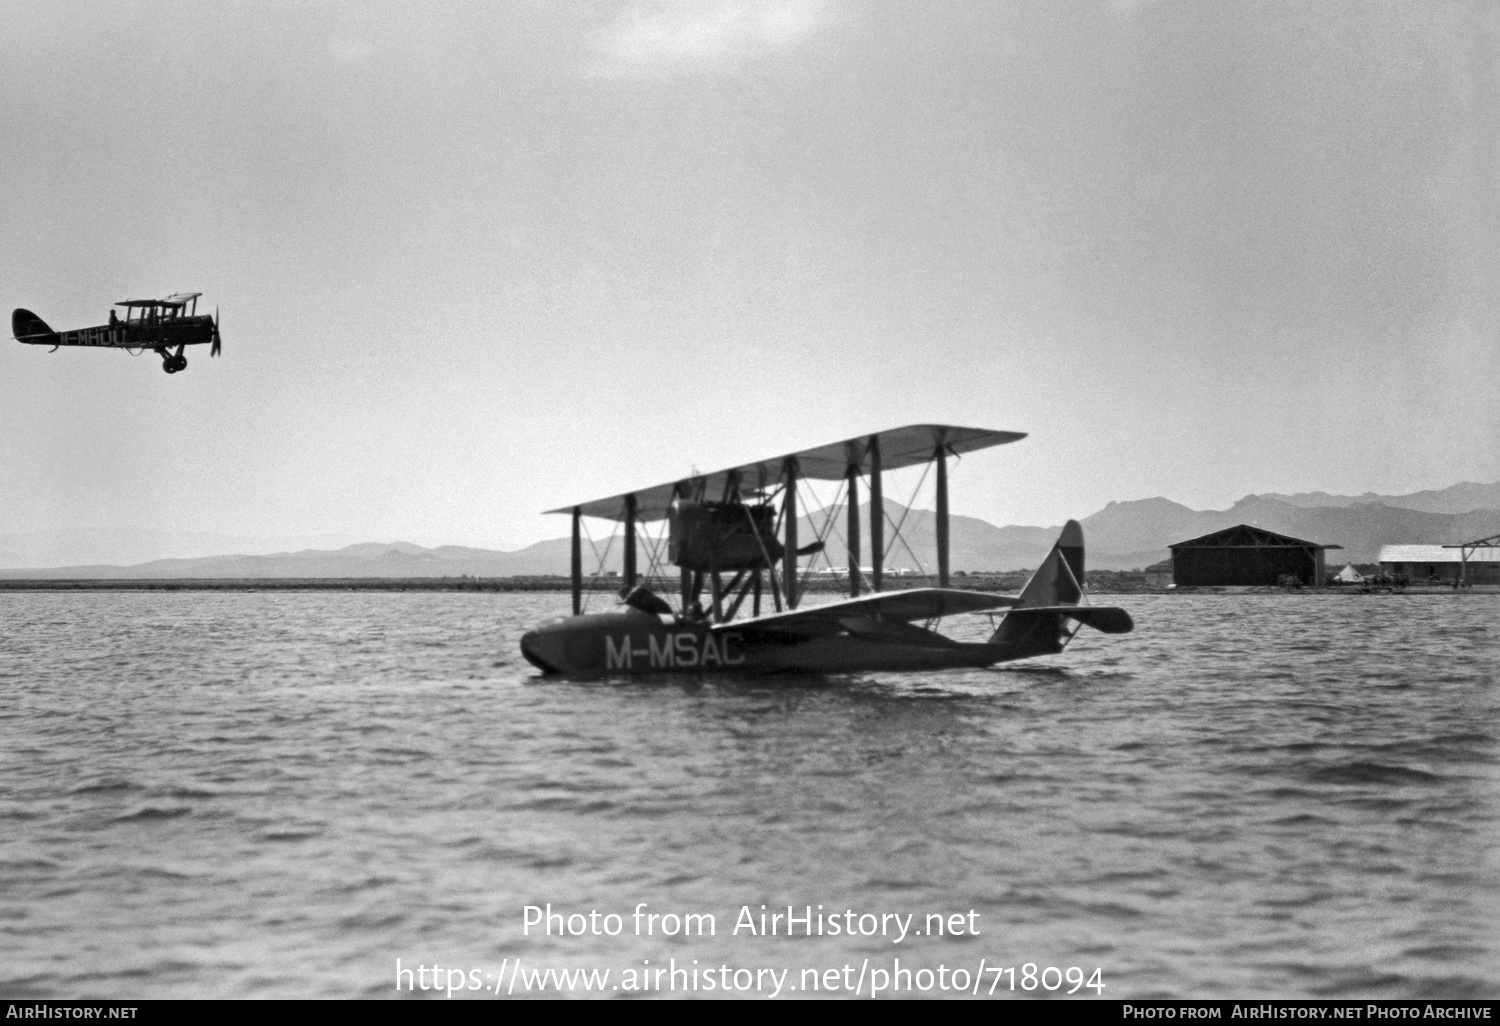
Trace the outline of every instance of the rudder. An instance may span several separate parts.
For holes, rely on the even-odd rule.
[[[42,319],[30,311],[23,308],[16,308],[13,312],[12,320],[13,336],[18,340],[25,341],[37,336],[49,336],[56,333]]]
[[[1018,604],[1008,612],[990,639],[990,644],[1003,645],[1009,650],[1006,659],[1060,653],[1071,638],[1073,631],[1068,622],[1066,607],[1077,607],[1083,597],[1082,585],[1085,562],[1083,532],[1078,521],[1068,520],[1056,543],[1022,590]]]
[[[1075,605],[1081,600],[1085,560],[1083,535],[1080,523],[1069,519],[1052,549],[1023,589],[1017,607]]]

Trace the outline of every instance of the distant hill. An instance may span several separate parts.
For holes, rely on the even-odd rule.
[[[355,544],[331,551],[314,549],[265,555],[232,555],[182,559],[159,559],[128,566],[94,565],[0,570],[0,578],[89,579],[404,577],[499,577],[568,574],[570,565],[570,539],[561,538],[540,542],[513,552],[453,546],[425,548],[404,542]],[[951,565],[955,571],[1036,567],[1054,541],[1058,529],[1014,526],[1001,528],[973,517],[953,516],[950,528]],[[894,568],[936,567],[933,514],[887,502],[887,514],[899,523],[906,516],[903,532],[912,546],[910,553],[899,545],[888,562]],[[592,543],[584,541],[585,570],[592,572],[603,553],[603,571],[622,571],[622,546],[605,535]],[[847,565],[844,506],[830,509],[832,528],[826,528],[828,559],[832,565]],[[799,518],[799,536],[805,546],[819,536],[811,517]],[[664,525],[655,522],[643,528],[655,539]],[[650,559],[643,545],[639,565],[644,572]],[[819,512],[817,528],[830,522]],[[664,559],[666,548],[664,535],[659,546]]]
[[[1367,493],[1360,496],[1347,496],[1318,492],[1287,494],[1267,494],[1258,497],[1305,508],[1326,507],[1344,507],[1375,504],[1432,513],[1457,514],[1475,511],[1500,509],[1500,482],[1489,484],[1463,482],[1440,490],[1427,490],[1404,495],[1390,496]],[[1246,499],[1258,498],[1252,495]]]
[[[189,559],[160,559],[130,566],[91,565],[41,569],[0,570],[0,578],[64,579],[69,578],[159,579],[178,578],[318,578],[341,577],[498,577],[567,574],[570,560],[570,542],[566,539],[539,543],[513,553],[456,546],[425,548],[404,542],[355,544],[331,551],[312,549],[289,553],[214,556]]]
[[[1114,503],[1082,520],[1088,547],[1087,565],[1095,569],[1125,570],[1148,566],[1169,557],[1168,545],[1242,523],[1344,549],[1329,553],[1329,562],[1374,562],[1381,545],[1403,543],[1451,544],[1500,533],[1500,505],[1456,512],[1431,511],[1357,498],[1314,493],[1300,496],[1248,496],[1223,511],[1197,511],[1161,497]],[[0,570],[0,578],[144,578],[506,577],[568,574],[571,542],[560,537],[511,552],[456,546],[428,548],[404,542],[356,544],[333,550],[311,549],[262,555],[232,555],[152,560],[128,566],[94,565]],[[1055,540],[1061,526],[997,526],[977,518],[954,515],[950,527],[950,567],[955,571],[1006,571],[1036,567]],[[892,568],[936,567],[933,513],[886,502],[888,517],[900,523],[910,548],[897,544],[886,563]],[[1500,486],[1465,484],[1397,499],[1454,507],[1483,499]],[[832,508],[826,558],[833,565],[847,564],[843,507]],[[609,551],[603,570],[621,572],[621,546],[603,537],[595,544],[597,552]],[[805,545],[818,536],[812,517],[799,519],[799,538]],[[586,542],[585,565],[590,573],[598,560]],[[662,533],[663,524],[646,525],[653,538]],[[643,549],[639,564],[644,571],[650,559]],[[820,527],[830,522],[821,511],[815,519]],[[868,546],[868,520],[861,511]],[[664,533],[657,547],[665,557]]]
[[[0,568],[41,568],[71,565],[113,564],[137,564],[165,558],[197,558],[230,552],[261,553],[294,551],[309,548],[333,549],[359,541],[359,537],[336,534],[269,537],[248,537],[198,531],[156,529],[110,524],[87,529],[74,528],[0,534]]]
[[[1329,561],[1374,562],[1382,545],[1402,543],[1451,544],[1500,533],[1500,509],[1483,509],[1448,515],[1378,504],[1300,506],[1265,496],[1248,496],[1223,511],[1196,511],[1160,498],[1112,504],[1082,522],[1090,550],[1089,563],[1099,569],[1125,569],[1146,565],[1169,556],[1168,545],[1244,523],[1310,541],[1343,546],[1343,550],[1329,553]]]

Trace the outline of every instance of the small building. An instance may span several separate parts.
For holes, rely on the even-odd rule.
[[[1171,545],[1173,581],[1176,586],[1273,586],[1292,583],[1304,586],[1321,586],[1325,578],[1325,550],[1343,548],[1294,538],[1248,525],[1240,525]]]
[[[1340,584],[1358,584],[1364,582],[1364,576],[1354,567],[1352,563],[1347,563],[1341,571],[1332,579]]]
[[[1500,584],[1500,547],[1492,546],[1465,547],[1428,544],[1383,545],[1378,556],[1383,573],[1404,577],[1411,584],[1434,583],[1452,585],[1462,574],[1469,584]]]

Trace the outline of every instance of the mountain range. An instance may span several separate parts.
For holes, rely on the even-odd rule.
[[[1462,483],[1446,489],[1399,496],[1342,496],[1320,493],[1249,495],[1224,510],[1197,511],[1161,497],[1113,503],[1083,520],[1090,568],[1123,570],[1146,567],[1169,557],[1169,545],[1241,523],[1341,548],[1328,554],[1329,564],[1374,562],[1381,545],[1401,543],[1451,544],[1500,533],[1500,484]],[[509,552],[450,545],[429,548],[404,542],[354,544],[331,550],[313,548],[262,555],[226,555],[154,560],[127,566],[97,564],[0,570],[0,578],[157,578],[500,577],[568,574],[571,542],[561,537]],[[950,566],[956,571],[1013,570],[1038,566],[1061,527],[997,526],[978,518],[954,515],[950,527]],[[933,513],[885,503],[890,519],[901,523],[910,549],[898,545],[886,562],[891,568],[934,566]],[[830,510],[834,530],[828,533],[827,559],[836,566],[847,562],[842,538],[843,508]],[[806,544],[826,522],[823,514],[800,520],[799,536]],[[621,570],[619,543],[609,548],[602,570]],[[597,562],[585,546],[586,573]],[[0,535],[0,560],[12,546]],[[663,524],[646,525],[655,538]],[[648,566],[649,555],[642,551],[640,566]]]

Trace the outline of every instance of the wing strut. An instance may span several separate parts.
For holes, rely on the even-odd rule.
[[[798,557],[797,498],[796,494],[797,478],[797,463],[795,457],[787,457],[784,466],[785,491],[784,502],[785,546],[783,581],[787,610],[796,609],[798,598],[797,591]]]
[[[851,459],[847,474],[848,503],[847,512],[848,551],[849,563],[848,567],[850,594],[850,598],[858,598],[860,593],[859,566],[860,539],[859,520],[857,506],[859,464]]]
[[[869,440],[870,484],[869,520],[870,524],[870,544],[872,564],[872,590],[878,594],[882,589],[884,542],[883,532],[884,524],[880,441],[878,435],[871,435]]]
[[[636,545],[636,525],[637,501],[635,493],[625,495],[624,539],[625,543],[624,554],[624,584],[621,595],[628,594],[635,586],[637,582]]]
[[[581,540],[581,507],[574,506],[572,513],[571,561],[571,583],[573,615],[579,615],[582,611],[582,563]]]
[[[937,470],[936,481],[936,522],[935,526],[938,568],[938,588],[949,588],[949,527],[948,488],[945,446],[940,443],[937,447],[934,456]]]

